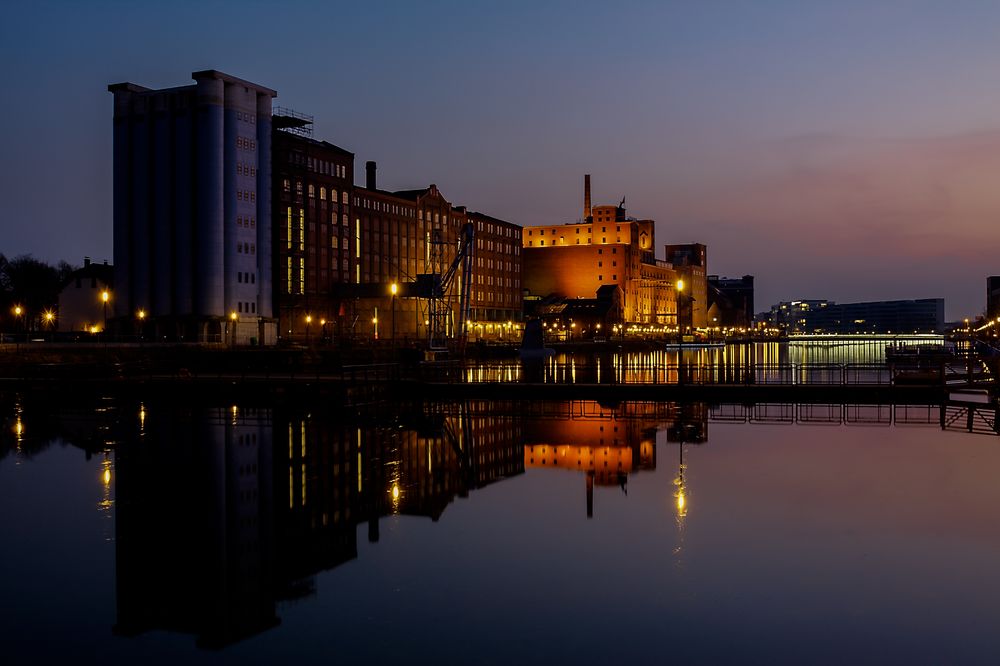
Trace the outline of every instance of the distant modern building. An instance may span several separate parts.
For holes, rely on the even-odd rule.
[[[104,330],[105,303],[102,296],[106,291],[109,295],[109,307],[113,294],[113,267],[105,263],[101,264],[93,263],[89,257],[85,257],[83,267],[73,272],[59,293],[57,327],[61,331],[96,333]]]
[[[944,328],[944,298],[931,299],[903,300],[851,303],[839,304],[823,300],[783,302],[771,307],[771,312],[764,315],[768,323],[789,332],[822,333],[935,333]]]
[[[1000,316],[1000,276],[991,276],[987,278],[987,296],[986,315],[987,319],[994,319]]]
[[[116,291],[113,306],[120,328],[129,331],[138,310],[146,311],[147,333],[159,339],[273,343],[276,335],[271,286],[271,101],[276,91],[214,70],[193,72],[194,85],[155,90],[125,82],[108,86],[114,97],[114,258]]]
[[[525,290],[538,297],[593,299],[600,289],[612,284],[621,291],[621,324],[673,328],[678,326],[678,280],[685,274],[669,262],[655,259],[654,220],[637,220],[626,215],[624,205],[590,207],[590,177],[585,177],[584,209],[583,221],[567,224],[526,227],[522,235],[523,247],[522,258]]]
[[[710,274],[707,278],[708,298],[708,325],[714,327],[735,328],[748,328],[752,326],[754,315],[754,276],[745,274],[742,278],[722,278]]]

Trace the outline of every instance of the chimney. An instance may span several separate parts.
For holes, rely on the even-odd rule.
[[[584,211],[584,221],[588,222],[592,219],[591,200],[591,189],[590,174],[585,174]]]
[[[376,165],[376,161],[366,161],[366,188],[370,190],[377,190]]]
[[[84,259],[84,267],[88,267],[89,266],[91,262],[91,258],[89,256],[85,256]]]

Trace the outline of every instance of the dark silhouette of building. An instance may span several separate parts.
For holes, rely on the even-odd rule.
[[[987,319],[994,319],[1000,316],[1000,276],[991,276],[987,278],[987,296],[986,315]]]
[[[722,278],[711,274],[707,277],[708,289],[708,325],[712,327],[741,328],[748,328],[752,326],[754,317],[754,276],[745,274],[742,278]]]

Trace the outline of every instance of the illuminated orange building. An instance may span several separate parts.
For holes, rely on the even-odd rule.
[[[601,287],[615,284],[620,290],[622,325],[644,324],[672,328],[678,325],[677,290],[679,274],[670,262],[655,259],[655,224],[653,220],[641,220],[625,216],[624,200],[619,206],[590,206],[589,175],[585,180],[585,204],[583,221],[569,224],[525,227],[522,234],[523,248],[522,260],[524,288],[532,294],[543,297],[553,295],[564,299],[592,298]]]

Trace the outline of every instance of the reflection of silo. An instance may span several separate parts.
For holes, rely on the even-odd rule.
[[[224,277],[223,245],[224,241],[223,154],[224,149],[223,116],[224,82],[208,73],[196,73],[197,88],[196,97],[196,130],[197,158],[196,162],[197,224],[195,236],[195,267],[194,294],[195,314],[202,316],[221,315],[224,311],[223,293]]]
[[[156,629],[196,634],[199,646],[218,648],[268,629],[276,623],[273,581],[272,441],[270,411],[236,414],[225,408],[180,409],[153,404],[145,412],[143,436],[123,439],[116,450],[116,544],[117,634],[132,636]]]

